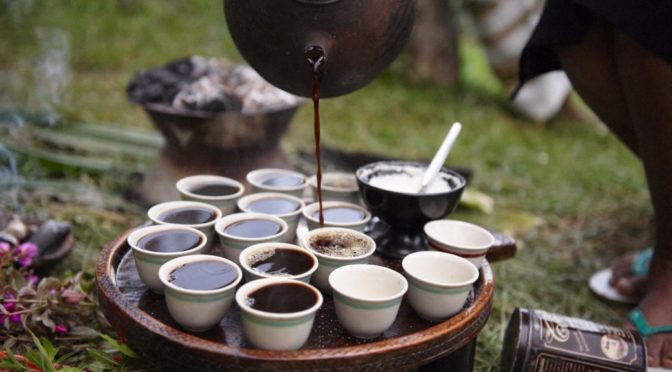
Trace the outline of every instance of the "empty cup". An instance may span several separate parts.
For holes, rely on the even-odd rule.
[[[373,338],[379,336],[393,324],[396,318],[402,299],[408,288],[408,283],[402,275],[391,269],[375,265],[348,265],[334,270],[329,277],[329,282],[333,291],[334,304],[339,323],[352,335],[359,338]]]
[[[432,250],[450,253],[464,258],[470,261],[479,269],[489,249],[494,244],[494,237],[490,232],[479,226],[467,222],[452,220],[435,220],[425,224],[424,231],[428,241],[428,248]]]
[[[474,283],[479,277],[478,271],[472,263],[465,259],[458,256],[442,252],[432,251],[423,251],[410,254],[403,259],[402,264],[405,276],[409,284],[407,298],[412,307],[421,318],[431,321],[443,321],[461,310]]]

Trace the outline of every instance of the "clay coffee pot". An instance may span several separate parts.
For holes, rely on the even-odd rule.
[[[326,57],[320,83],[320,95],[325,98],[343,95],[353,91],[369,83],[397,57],[411,32],[416,12],[416,0],[224,0],[224,8],[229,31],[238,49],[247,62],[265,79],[281,89],[300,96],[311,97],[312,71],[307,61],[306,51],[321,47]]]

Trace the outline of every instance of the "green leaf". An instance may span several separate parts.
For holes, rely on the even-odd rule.
[[[78,368],[72,367],[70,367],[60,368],[59,372],[82,372],[83,370]]]
[[[42,340],[38,339],[33,332],[29,331],[32,337],[33,341],[35,345],[38,349],[39,353],[31,350],[26,353],[26,357],[28,358],[41,367],[42,370],[50,372],[55,372],[55,368],[53,365],[53,357],[55,357],[55,352],[58,350],[46,339],[42,337]],[[42,342],[45,342],[44,346]],[[52,356],[50,353],[54,353]]]
[[[115,367],[119,364],[107,354],[97,349],[87,349],[87,352],[96,360],[106,365],[107,366],[111,366]]]
[[[102,334],[101,333],[101,337],[114,349],[129,357],[133,358],[137,358],[138,354],[133,351],[128,345],[120,343],[115,339],[108,335]]]

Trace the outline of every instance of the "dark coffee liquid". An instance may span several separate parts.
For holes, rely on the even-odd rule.
[[[224,233],[227,234],[238,237],[247,238],[260,238],[278,234],[282,229],[281,225],[271,221],[260,219],[250,219],[234,223],[224,229]]]
[[[215,213],[210,209],[195,207],[188,207],[184,208],[174,209],[161,214],[158,219],[166,223],[185,224],[200,224],[212,221],[215,217]]]
[[[293,212],[298,210],[301,204],[292,200],[281,198],[265,198],[253,202],[248,205],[248,209],[253,212],[270,214],[277,215],[285,214]]]
[[[237,277],[237,273],[234,267],[228,263],[212,260],[210,261],[203,261],[187,263],[175,269],[170,273],[169,282],[181,288],[193,290],[212,290],[222,288],[234,282]]]
[[[320,227],[324,227],[323,201],[322,194],[322,179],[320,147],[320,125],[319,102],[319,84],[323,71],[323,65],[326,60],[326,56],[323,48],[316,46],[312,46],[306,50],[306,56],[312,69],[312,98],[314,110],[314,126],[315,148],[315,155],[317,167],[316,177],[319,208],[319,223]]]
[[[251,267],[257,271],[271,275],[277,275],[282,274],[295,276],[307,272],[314,264],[313,258],[306,254],[295,250],[280,248],[276,248],[274,252],[269,256],[265,256],[252,264]]]
[[[283,283],[269,285],[258,289],[248,295],[247,302],[250,307],[261,311],[277,313],[291,313],[306,310],[315,305],[318,299],[314,291],[304,285],[291,283]]]
[[[298,186],[304,183],[305,181],[302,177],[294,175],[282,174],[276,174],[278,175],[273,175],[266,178],[261,182],[262,185],[274,187],[287,187]]]
[[[162,231],[150,234],[143,237],[137,243],[138,247],[149,251],[166,253],[169,252],[179,252],[188,250],[197,247],[201,242],[200,236],[192,232],[175,230],[169,231]]]
[[[323,209],[324,219],[330,222],[344,223],[355,222],[360,221],[364,219],[365,215],[361,210],[345,207],[332,207]],[[318,218],[320,212],[316,212],[311,216],[314,218]]]
[[[235,186],[227,184],[207,184],[203,185],[196,186],[189,190],[191,193],[200,195],[209,196],[222,196],[234,194],[238,192],[239,188]]]

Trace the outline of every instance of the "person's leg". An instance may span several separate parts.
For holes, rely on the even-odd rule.
[[[652,326],[672,324],[672,82],[672,65],[639,44],[622,32],[614,30],[614,47],[619,80],[624,89],[627,107],[637,135],[640,157],[643,162],[653,206],[656,224],[655,247],[647,279],[646,294],[638,306]],[[661,365],[666,368],[672,368],[672,332],[648,337],[647,342],[650,366]]]
[[[555,48],[560,60],[574,88],[579,95],[600,119],[634,153],[638,154],[638,142],[626,103],[624,94],[617,78],[617,68],[614,61],[614,54],[613,35],[610,25],[602,19],[595,18],[584,40],[580,43]]]
[[[639,143],[626,102],[624,92],[619,80],[614,51],[614,35],[610,24],[602,18],[594,17],[593,22],[583,42],[567,46],[557,47],[556,51],[565,70],[573,86],[582,99],[622,142],[634,153],[638,155],[639,149]],[[622,257],[613,265],[610,285],[624,296],[633,297],[643,296],[644,291],[645,278],[632,275],[631,268],[634,254]]]

